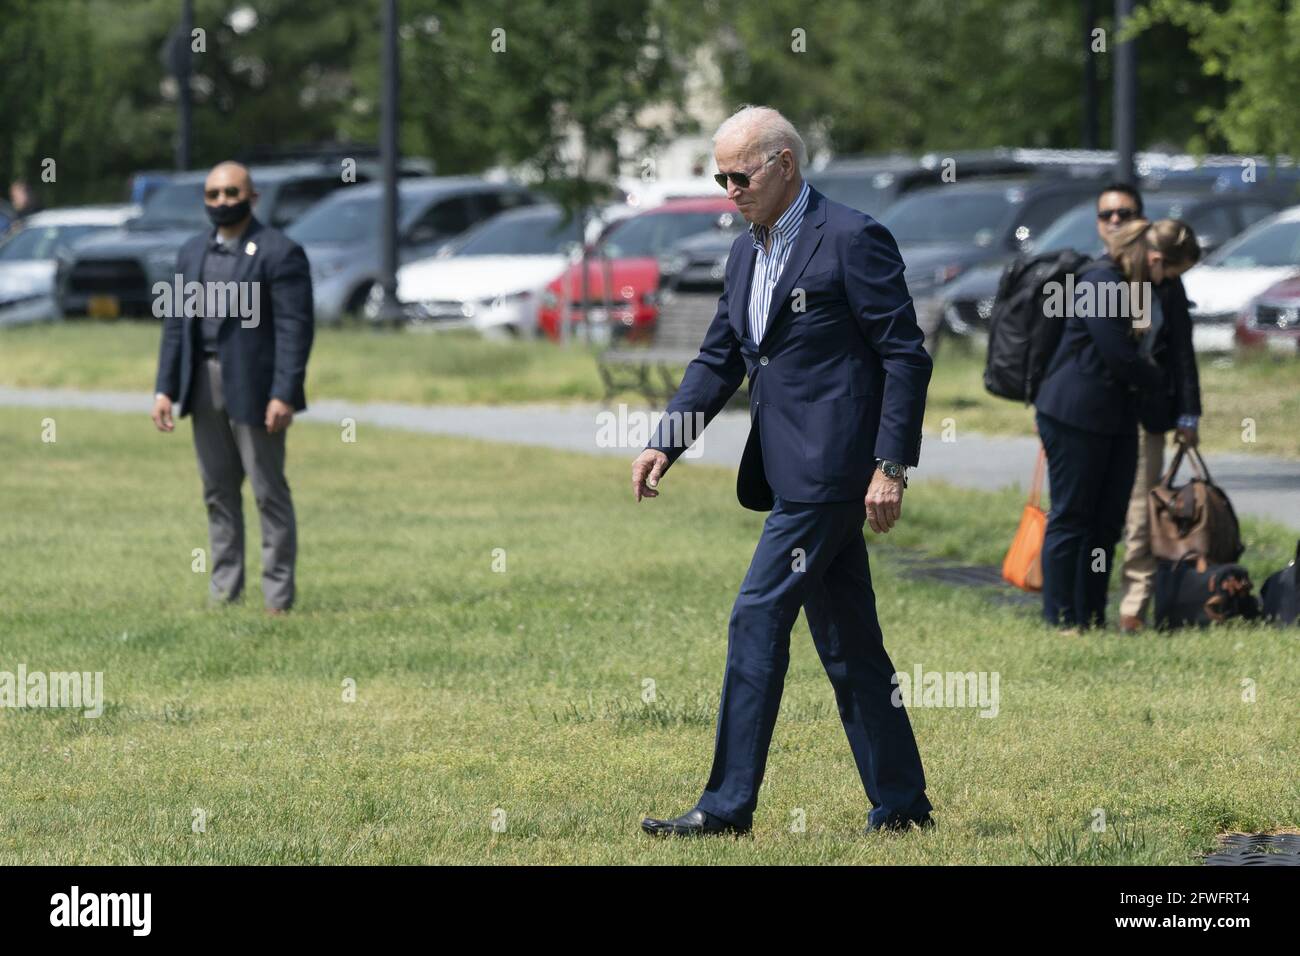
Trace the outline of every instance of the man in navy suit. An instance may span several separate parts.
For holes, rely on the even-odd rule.
[[[175,288],[155,288],[155,312],[163,319],[153,420],[160,432],[174,431],[173,403],[180,402],[182,417],[193,412],[193,436],[208,515],[211,556],[210,596],[219,603],[240,600],[244,586],[244,534],[241,485],[248,474],[261,518],[264,602],[269,614],[285,614],[295,601],[296,517],[284,472],[286,435],[295,411],[306,409],[304,378],[314,330],[313,301],[308,261],[303,249],[278,230],[260,223],[251,212],[257,194],[246,166],[224,161],[210,171],[204,186],[205,207],[214,228],[188,240],[177,255]]]
[[[868,831],[931,825],[922,764],[906,711],[893,703],[895,669],[882,644],[862,527],[885,534],[900,518],[906,468],[918,463],[924,405],[932,367],[903,277],[904,266],[892,235],[871,217],[826,198],[802,179],[803,142],[789,121],[768,107],[746,107],[724,122],[713,139],[719,180],[751,227],[732,244],[716,315],[649,445],[632,465],[635,500],[657,497],[661,478],[695,436],[676,423],[713,419],[748,374],[751,427],[737,479],[738,500],[747,508],[770,512],[732,612],[712,771],[696,807],[676,819],[645,819],[641,827],[653,836],[749,832],[788,667],[790,631],[802,606],[819,655],[833,686],[842,722],[869,802]]]

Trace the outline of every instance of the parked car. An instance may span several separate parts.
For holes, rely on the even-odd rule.
[[[950,185],[944,180],[945,170],[950,168],[959,182],[987,177],[1032,173],[1036,167],[1013,157],[1009,149],[972,152],[956,152],[945,155],[933,153],[918,157],[902,155],[842,157],[807,171],[806,178],[810,184],[831,199],[879,219],[890,206],[906,193],[929,186]],[[950,167],[944,162],[949,159],[953,161]]]
[[[617,184],[618,199],[638,211],[646,211],[673,200],[695,198],[712,198],[726,194],[710,176],[644,179],[634,176],[619,177]]]
[[[1271,286],[1249,303],[1238,318],[1235,327],[1235,340],[1238,347],[1248,349],[1266,347],[1273,351],[1300,356],[1300,275],[1282,281]]]
[[[1230,241],[1185,274],[1183,280],[1191,308],[1194,346],[1199,351],[1226,351],[1233,347],[1237,318],[1252,300],[1277,282],[1300,272],[1300,206],[1294,206],[1260,222]]]
[[[124,228],[89,238],[59,262],[57,298],[62,315],[87,315],[104,318],[151,315],[154,283],[173,280],[177,253],[184,242],[197,233],[212,229],[204,210],[202,187],[207,170],[179,173],[155,190],[143,207],[140,216],[126,223]],[[316,163],[249,168],[259,197],[253,209],[261,221],[283,229],[311,206],[340,187],[360,188],[343,182],[337,170]]]
[[[1276,212],[1280,207],[1275,200],[1242,195],[1228,195],[1180,190],[1144,194],[1144,213],[1149,219],[1178,218],[1188,222],[1196,233],[1203,250],[1207,254],[1255,222]],[[1013,257],[1009,257],[969,270],[945,288],[940,301],[939,311],[942,317],[941,333],[982,338],[986,333],[1002,272]],[[1035,255],[1072,249],[1088,255],[1099,256],[1105,251],[1097,231],[1096,197],[1078,205],[1062,216],[1025,248],[1025,255]]]
[[[382,183],[353,187],[326,199],[287,230],[287,234],[305,248],[311,268],[316,319],[323,323],[337,322],[346,314],[360,314],[375,319],[380,304]],[[424,177],[398,181],[398,266],[430,257],[468,229],[504,210],[532,204],[537,200],[523,185],[507,182],[491,182],[475,177]]]
[[[726,264],[736,233],[729,230],[715,230],[679,240],[665,253],[659,257],[658,268],[660,279],[656,301],[665,289],[694,293],[710,292],[720,295],[723,289]]]
[[[142,206],[156,190],[171,180],[174,175],[174,171],[158,170],[143,170],[132,173],[127,182],[126,202],[137,205]]]
[[[563,310],[573,326],[588,318],[593,339],[604,340],[620,334],[634,337],[652,330],[657,311],[653,298],[659,282],[658,257],[683,238],[712,230],[724,231],[733,236],[743,220],[731,201],[722,196],[714,198],[674,200],[632,217],[621,219],[609,226],[588,255],[586,308],[583,304],[582,262],[575,262],[550,284],[543,295],[539,319],[541,331],[552,339],[560,338],[560,315]]]
[[[1068,209],[1096,193],[1097,184],[1086,179],[1043,176],[1039,177],[991,178],[929,187],[911,192],[892,206],[881,218],[896,239],[905,265],[905,276],[920,326],[932,355],[937,347],[941,316],[940,299],[950,282],[980,265],[1000,262],[1021,251]]]
[[[412,262],[399,269],[397,277],[397,298],[408,324],[438,328],[467,327],[483,331],[503,331],[516,335],[537,334],[539,309],[546,286],[561,274],[583,243],[581,215],[567,215],[557,204],[541,203],[500,213],[445,247],[437,257]]]
[[[0,243],[0,326],[57,318],[59,313],[55,297],[55,281],[59,257],[68,253],[77,243],[97,234],[120,227],[140,211],[138,205],[114,205],[70,207],[38,212],[20,222]]]

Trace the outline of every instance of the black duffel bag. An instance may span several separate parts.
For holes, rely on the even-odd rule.
[[[1286,567],[1272,574],[1265,580],[1260,593],[1263,615],[1274,622],[1283,625],[1295,624],[1300,617],[1300,589],[1297,582],[1300,577],[1300,540],[1297,544],[1296,558]]]
[[[1173,562],[1161,559],[1158,563],[1154,588],[1154,607],[1156,628],[1169,629],[1190,625],[1202,626],[1235,618],[1251,620],[1259,617],[1259,602],[1251,593],[1252,585],[1247,569],[1243,565],[1232,563],[1213,564],[1194,551]]]

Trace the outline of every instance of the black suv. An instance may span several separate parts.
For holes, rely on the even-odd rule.
[[[90,315],[99,318],[144,317],[151,315],[154,282],[173,280],[177,252],[188,238],[211,227],[204,210],[202,189],[208,170],[179,173],[149,195],[141,215],[122,228],[88,240],[59,262],[56,284],[58,305],[64,316]],[[278,228],[287,226],[321,198],[345,186],[338,167],[314,162],[249,168],[258,197],[254,212],[261,221]],[[370,177],[359,171],[356,178],[359,183]]]

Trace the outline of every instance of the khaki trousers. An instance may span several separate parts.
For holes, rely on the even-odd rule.
[[[1124,536],[1125,556],[1122,568],[1122,596],[1119,609],[1122,616],[1143,617],[1152,594],[1157,564],[1156,558],[1152,556],[1148,506],[1148,492],[1158,483],[1163,471],[1163,453],[1166,440],[1166,433],[1152,433],[1139,426],[1138,452],[1136,474],[1127,514]]]

